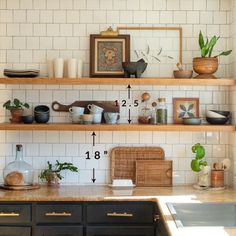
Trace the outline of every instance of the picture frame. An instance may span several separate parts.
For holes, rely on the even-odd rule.
[[[188,117],[199,117],[199,98],[173,98],[173,123],[175,124],[179,124],[183,123],[183,119],[181,118]]]
[[[122,62],[130,62],[130,35],[105,36],[97,34],[93,35],[90,35],[90,77],[124,77],[124,71],[122,67]]]

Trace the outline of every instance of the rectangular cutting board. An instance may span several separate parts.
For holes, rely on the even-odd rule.
[[[160,147],[117,147],[112,149],[111,154],[111,180],[116,179],[132,179],[133,183],[137,182],[136,181],[136,161],[139,160],[163,160],[165,156],[164,150]]]
[[[141,187],[163,187],[172,186],[172,161],[166,160],[137,160],[136,163],[136,185]]]

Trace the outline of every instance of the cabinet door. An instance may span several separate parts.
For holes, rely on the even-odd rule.
[[[0,236],[30,236],[31,234],[31,228],[29,227],[0,227]]]
[[[83,227],[81,226],[39,226],[38,228],[37,226],[33,233],[34,236],[83,236]]]
[[[150,226],[91,226],[87,227],[87,236],[154,236],[154,227]]]

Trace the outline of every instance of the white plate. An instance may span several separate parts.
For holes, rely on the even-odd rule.
[[[114,189],[131,189],[137,186],[133,184],[134,185],[126,186],[119,186],[115,185],[115,186],[111,184],[108,185],[108,186]]]

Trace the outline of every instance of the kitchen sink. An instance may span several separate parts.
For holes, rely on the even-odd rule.
[[[229,227],[236,227],[236,203],[166,203],[176,223],[177,227],[189,227],[193,226],[206,227],[216,226]]]

